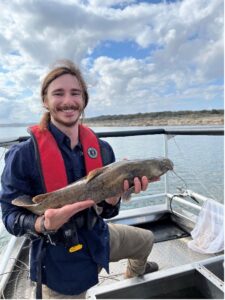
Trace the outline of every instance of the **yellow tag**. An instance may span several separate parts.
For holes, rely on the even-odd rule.
[[[84,247],[83,246],[82,244],[78,244],[76,245],[75,245],[69,248],[69,252],[72,253],[80,250]]]

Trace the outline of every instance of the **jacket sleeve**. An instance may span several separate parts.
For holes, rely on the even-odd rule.
[[[35,234],[34,224],[37,217],[36,215],[26,210],[27,209],[20,208],[12,204],[12,200],[20,196],[27,195],[32,195],[34,192],[33,187],[30,183],[30,178],[28,174],[32,174],[34,172],[31,170],[30,153],[27,148],[27,145],[15,145],[6,153],[5,160],[5,166],[1,178],[1,184],[2,188],[0,194],[0,198],[2,214],[2,219],[5,226],[8,232],[14,235],[19,236],[30,233]]]
[[[101,217],[106,219],[111,218],[119,214],[120,204],[121,201],[118,202],[117,205],[113,206],[109,204],[105,201],[103,201],[97,205],[102,208],[102,211],[100,215]],[[106,141],[100,140],[101,153],[104,166],[109,164],[115,162],[115,156],[114,152],[112,148]]]

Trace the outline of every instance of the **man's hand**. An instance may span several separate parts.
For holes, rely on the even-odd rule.
[[[92,200],[85,200],[85,201],[73,203],[73,204],[66,205],[61,208],[55,209],[47,209],[44,214],[45,219],[44,224],[46,230],[52,230],[56,231],[61,227],[75,214],[81,211],[94,205],[96,203]],[[41,220],[43,216],[39,216],[41,217],[38,217],[35,223],[35,229],[39,234],[41,231]]]
[[[134,178],[134,191],[136,194],[141,193],[139,192],[147,190],[149,182],[159,181],[160,179],[159,177],[155,178],[152,180],[148,181],[148,178],[145,176],[144,175],[141,179],[141,180],[137,177]],[[114,197],[109,198],[105,200],[108,204],[115,205],[119,202],[119,200],[123,193],[127,191],[130,187],[129,188],[129,184],[128,180],[124,180],[124,191],[122,194]]]

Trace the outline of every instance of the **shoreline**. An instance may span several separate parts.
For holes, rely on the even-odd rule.
[[[212,110],[210,111],[204,110],[200,111],[169,111],[165,112],[143,113],[132,114],[122,115],[106,115],[95,117],[82,119],[81,122],[89,126],[97,127],[101,127],[108,126],[106,127],[143,126],[194,126],[217,125],[224,126],[224,110]],[[39,121],[31,123],[20,123],[0,124],[0,127],[28,127],[35,124],[39,122]]]

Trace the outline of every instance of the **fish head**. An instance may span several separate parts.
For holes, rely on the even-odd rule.
[[[149,175],[148,177],[150,178],[159,177],[167,172],[167,171],[172,170],[173,170],[173,163],[170,159],[166,158],[162,157],[164,158],[159,158],[148,160],[146,162],[145,166],[148,170]],[[147,175],[147,172],[146,173]]]
[[[173,170],[174,165],[172,161],[170,159],[166,158],[161,158],[163,159],[159,159],[159,169],[162,174],[163,174],[170,170]]]
[[[142,160],[138,159],[133,161],[127,161],[120,165],[121,170],[117,173],[120,173],[124,175],[124,173],[126,174],[126,178],[130,178],[131,179],[135,177],[139,177],[140,178],[145,175],[149,180],[156,179],[158,178],[170,170],[173,170],[173,163],[170,159],[163,157],[162,158],[158,158],[146,159]]]

